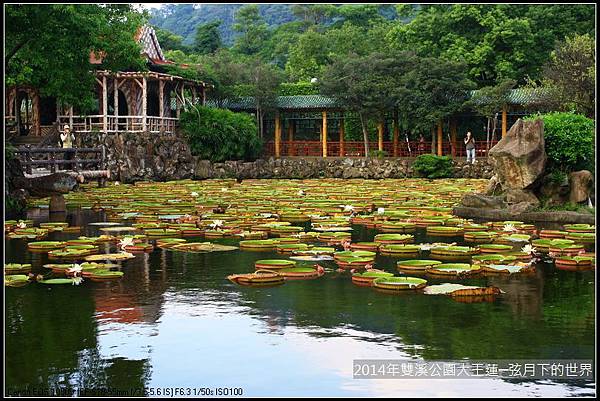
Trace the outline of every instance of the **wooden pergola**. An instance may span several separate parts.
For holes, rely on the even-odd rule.
[[[173,132],[180,115],[181,109],[188,104],[205,103],[207,84],[173,75],[151,71],[147,72],[112,72],[103,70],[94,72],[97,85],[97,90],[99,101],[98,114],[90,115],[74,115],[72,107],[60,109],[57,115],[60,131],[68,123],[73,131],[80,132],[89,132],[97,130],[105,132]],[[156,106],[151,113],[148,107],[149,99]],[[175,114],[171,109],[171,98],[175,99]],[[109,109],[109,98],[111,102],[112,114]],[[186,99],[186,91],[190,95]],[[120,114],[124,110],[128,111],[124,114]],[[152,91],[149,90],[152,85]]]

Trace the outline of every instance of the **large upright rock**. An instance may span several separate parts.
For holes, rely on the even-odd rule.
[[[579,171],[570,173],[568,178],[570,187],[569,202],[576,203],[587,202],[590,197],[592,190],[593,181],[593,176],[591,172],[586,170]]]
[[[496,174],[500,183],[505,190],[510,189],[524,189],[528,187],[538,179],[544,170],[546,159],[546,155],[544,145],[543,126],[543,122],[540,118],[533,121],[524,121],[519,118],[504,137],[490,150],[489,154]]]

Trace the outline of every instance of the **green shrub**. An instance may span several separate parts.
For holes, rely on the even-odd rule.
[[[432,179],[441,178],[448,178],[453,176],[452,158],[448,156],[438,156],[431,154],[425,154],[417,157],[412,166],[413,170],[421,177]]]
[[[386,151],[374,150],[370,150],[369,153],[369,157],[381,159],[387,156],[387,152]]]
[[[229,110],[197,106],[181,114],[180,121],[181,128],[187,137],[193,154],[203,159],[207,159],[217,163],[228,160],[254,160],[261,152],[262,142],[258,136],[255,120],[251,115],[244,113],[235,113]]]
[[[595,138],[595,121],[580,114],[565,112],[554,112],[552,113],[530,116],[525,120],[533,120],[540,117],[544,123],[544,131],[545,149],[548,157],[546,169],[551,172],[558,171],[565,173],[585,169],[594,172]]]
[[[6,143],[5,146],[5,161],[9,161],[15,158],[15,154],[16,148],[11,145],[12,144]]]

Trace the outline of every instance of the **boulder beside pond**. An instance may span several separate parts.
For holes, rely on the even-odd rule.
[[[532,185],[543,174],[547,158],[544,145],[543,120],[525,121],[518,119],[503,138],[490,150],[489,154],[496,176],[504,189],[525,189]]]
[[[570,173],[568,178],[570,190],[569,197],[569,201],[573,203],[578,203],[587,202],[591,195],[592,189],[594,182],[593,176],[591,172],[587,170],[583,170]]]

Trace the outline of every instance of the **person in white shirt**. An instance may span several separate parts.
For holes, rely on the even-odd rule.
[[[66,124],[64,127],[64,132],[60,134],[61,144],[62,142],[62,148],[69,149],[73,147],[73,143],[75,139],[74,134],[70,131],[70,126]],[[72,160],[73,156],[73,152],[65,152],[65,160]],[[73,165],[69,163],[65,165],[65,169],[71,169]]]

